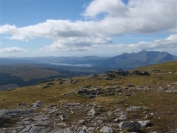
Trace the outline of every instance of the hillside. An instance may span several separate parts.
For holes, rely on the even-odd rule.
[[[0,72],[3,73],[10,74],[11,76],[15,76],[21,78],[25,81],[30,81],[28,80],[35,79],[46,78],[52,76],[56,76],[60,74],[56,71],[48,70],[36,65],[3,65],[5,66],[0,66]]]
[[[37,83],[42,80],[44,80],[50,78],[56,78],[62,75],[63,74],[55,70],[51,70],[47,69],[46,68],[39,65],[31,64],[13,64],[9,65],[0,65],[0,90],[8,88],[5,86],[8,86],[10,87],[7,89],[16,88],[16,86],[23,86],[32,85]],[[11,84],[17,85],[15,86],[9,86]]]
[[[17,84],[14,86],[20,86],[20,87],[24,86],[33,85],[38,83],[41,81],[56,78],[62,78],[71,77],[77,75],[87,75],[93,73],[98,73],[98,68],[93,68],[75,67],[63,66],[59,66],[44,64],[10,64],[6,65],[0,65],[0,90],[15,88],[17,88],[9,85],[12,84]],[[99,72],[101,69],[102,68],[99,68]],[[101,70],[104,71],[104,70],[105,69]]]
[[[0,132],[16,132],[25,133],[23,132],[46,133],[70,133],[74,132],[81,133],[96,133],[100,132],[111,133],[120,133],[118,132],[126,133],[130,132],[147,133],[175,133],[177,130],[177,85],[177,61],[173,62],[169,62],[161,64],[147,66],[134,69],[128,72],[121,70],[113,71],[109,71],[103,74],[84,76],[77,76],[70,78],[63,78],[45,81],[33,86],[22,87],[14,90],[1,92],[0,95],[1,102],[0,103]]]

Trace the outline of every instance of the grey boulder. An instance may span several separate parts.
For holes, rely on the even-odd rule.
[[[121,128],[123,130],[127,129],[128,130],[134,132],[139,131],[141,127],[141,124],[139,122],[129,121],[122,121],[124,122],[120,122],[118,125],[120,129]]]

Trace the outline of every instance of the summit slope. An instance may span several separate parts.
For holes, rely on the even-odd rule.
[[[122,70],[110,71],[103,74],[84,76],[77,76],[70,78],[63,78],[44,81],[36,85],[32,86],[22,87],[14,90],[1,92],[0,95],[1,102],[0,103],[0,132],[10,132],[14,131],[22,133],[25,132],[33,132],[40,133],[44,132],[49,133],[75,132],[80,133],[82,132],[87,133],[108,132],[117,133],[122,132],[157,133],[165,132],[166,133],[175,133],[177,130],[177,116],[176,112],[177,108],[177,62],[168,62],[161,64],[153,65],[137,68],[128,72]]]

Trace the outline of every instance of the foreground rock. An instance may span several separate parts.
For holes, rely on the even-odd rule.
[[[38,102],[32,104],[32,105],[29,106],[34,109],[41,107],[43,104],[41,101],[36,101]]]
[[[83,96],[90,97],[88,98],[93,98],[98,95],[103,94],[103,89],[99,87],[93,86],[83,86],[85,87],[80,87],[82,88],[75,93],[78,94],[79,94]]]
[[[17,109],[11,110],[1,109],[0,112],[0,118],[6,118],[17,117],[17,116],[29,114],[33,112],[32,110],[21,110]]]
[[[125,130],[125,129],[132,132],[136,132],[140,130],[141,126],[139,122],[127,121],[122,121],[124,122],[120,122],[119,125],[120,129]]]
[[[136,70],[131,73],[131,74],[135,75],[139,75],[146,76],[151,75],[146,71],[142,71]]]
[[[150,126],[152,126],[152,122],[149,120],[146,120],[142,121],[137,121],[140,123],[141,127]]]
[[[123,112],[123,108],[117,107],[113,110],[111,110],[105,106],[100,105],[95,103],[86,104],[76,103],[63,103],[59,105],[47,105],[43,112],[35,112],[32,110],[10,110],[0,109],[0,121],[2,121],[5,117],[7,121],[12,118],[16,118],[18,122],[12,124],[11,127],[5,128],[0,128],[0,133],[93,133],[97,132],[104,133],[116,133],[122,130],[127,130],[131,132],[138,132],[141,127],[145,127],[152,126],[151,121],[147,120],[141,120],[137,122],[135,121],[128,121],[127,115],[132,112],[138,111],[142,107],[136,106],[131,106],[124,110],[128,110]],[[42,103],[38,101],[37,103]]]

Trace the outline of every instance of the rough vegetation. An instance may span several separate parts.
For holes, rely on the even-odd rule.
[[[63,78],[43,81],[38,84],[33,86],[23,87],[8,91],[4,91],[0,93],[0,132],[5,133],[74,133],[97,133],[101,132],[106,133],[126,133],[130,132],[147,133],[177,133],[177,66],[177,62],[169,62],[161,64],[138,68],[127,72],[122,70],[110,71],[103,74],[84,76],[77,76],[70,78]]]

